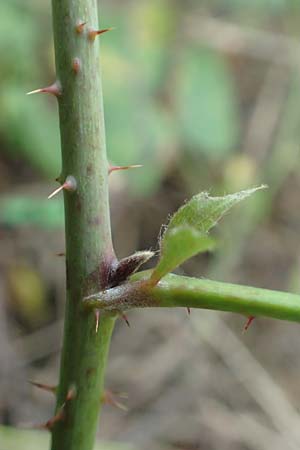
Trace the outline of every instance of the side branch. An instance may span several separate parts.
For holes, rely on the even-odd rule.
[[[300,295],[283,292],[224,283],[203,279],[192,278],[171,274],[163,278],[155,287],[149,283],[150,270],[136,274],[131,278],[132,282],[94,294],[84,299],[84,308],[91,309],[97,308],[106,311],[124,311],[132,308],[151,307],[178,307],[208,309],[238,313],[250,316],[260,316],[291,321],[300,321]]]

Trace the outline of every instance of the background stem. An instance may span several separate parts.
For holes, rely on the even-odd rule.
[[[67,176],[73,175],[78,186],[75,192],[64,191],[65,207],[67,298],[64,337],[56,410],[60,409],[65,402],[69,389],[74,386],[76,393],[75,398],[67,402],[65,408],[65,419],[54,423],[52,441],[52,450],[92,450],[96,430],[103,384],[103,379],[110,339],[115,318],[107,317],[101,319],[97,335],[95,329],[95,318],[93,313],[82,313],[81,300],[86,294],[105,287],[114,254],[111,241],[107,179],[108,175],[108,165],[106,155],[101,79],[99,69],[99,38],[93,41],[89,37],[88,33],[91,28],[98,29],[97,0],[52,0],[56,64],[58,83],[61,87],[61,94],[58,98],[60,123],[62,155],[62,173],[59,180],[62,184]],[[80,23],[86,23],[78,33],[76,26]]]

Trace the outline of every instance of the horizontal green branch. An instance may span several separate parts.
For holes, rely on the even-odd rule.
[[[121,311],[143,307],[182,307],[206,309],[239,313],[249,316],[261,316],[290,321],[300,321],[300,295],[277,291],[225,283],[202,279],[192,278],[170,274],[165,277],[154,287],[148,282],[151,271],[144,271],[136,274],[132,277],[130,282],[114,288],[103,291],[88,297],[84,301],[85,307],[89,309],[97,308],[107,311]]]

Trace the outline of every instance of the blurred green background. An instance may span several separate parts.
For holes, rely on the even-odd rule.
[[[118,165],[143,164],[142,168],[130,172],[113,173],[110,178],[110,196],[115,247],[120,258],[142,248],[156,249],[160,227],[183,201],[202,190],[218,195],[264,183],[270,188],[238,208],[217,227],[218,248],[214,254],[200,256],[185,264],[180,273],[296,292],[300,290],[299,274],[300,122],[300,5],[298,0],[121,0],[102,0],[100,6],[101,27],[114,26],[115,30],[101,36],[101,55],[108,153],[110,161]],[[189,320],[183,310],[172,311],[137,311],[130,314],[131,330],[118,323],[113,342],[107,380],[108,389],[128,392],[128,412],[105,406],[99,439],[122,442],[137,449],[166,450],[176,449],[191,450],[297,449],[300,445],[299,408],[300,402],[298,345],[300,338],[298,325],[260,319],[243,335],[243,317],[194,310]],[[50,1],[28,0],[0,2],[0,237],[1,241],[0,262],[0,424],[22,428],[47,420],[52,413],[53,401],[50,396],[37,391],[25,381],[31,379],[54,384],[57,379],[64,300],[64,258],[56,255],[64,251],[62,198],[47,201],[47,195],[55,188],[60,169],[59,127],[56,100],[44,95],[26,97],[25,92],[50,84],[55,78]],[[0,428],[0,450],[19,447],[19,439],[32,450],[48,447],[39,436]]]

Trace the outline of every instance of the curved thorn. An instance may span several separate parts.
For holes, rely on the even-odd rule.
[[[140,168],[144,166],[140,164],[135,164],[137,165],[120,166],[110,166],[108,172],[109,176],[112,172],[126,170],[131,169]]]
[[[41,93],[45,93],[53,95],[57,97],[59,97],[61,94],[61,89],[58,82],[56,82],[51,85],[43,88],[40,88],[29,92],[25,95],[29,95]]]
[[[46,423],[34,426],[34,428],[40,429],[44,429],[50,431],[51,431],[53,427],[56,423],[64,420],[65,418],[65,413],[64,409],[65,405],[64,403],[63,405],[53,417],[49,419]]]
[[[109,27],[109,28],[98,30],[89,29],[88,36],[91,41],[94,41],[96,37],[100,35],[109,31],[110,31],[114,30],[114,27]]]
[[[52,385],[48,385],[40,383],[30,380],[28,380],[29,383],[35,387],[36,387],[43,390],[50,392],[54,394],[56,394],[57,386]]]
[[[66,396],[66,402],[70,402],[69,401],[74,399],[75,398],[77,393],[75,385],[72,385],[69,389]]]
[[[125,322],[128,327],[130,328],[130,324],[128,319],[126,315],[124,314],[122,314],[121,317]]]
[[[116,407],[124,411],[128,411],[128,408],[123,403],[116,399],[118,398],[115,397],[123,398],[128,398],[128,396],[124,397],[125,396],[122,397],[121,394],[116,393],[110,390],[104,390],[102,397],[102,403]]]
[[[67,183],[65,183],[59,187],[52,192],[47,198],[50,199],[57,195],[60,192],[65,189],[65,184]]]
[[[99,310],[95,310],[95,317],[96,321],[95,330],[96,334],[97,334],[99,326],[100,316],[100,312]]]
[[[85,26],[87,22],[83,22],[79,21],[76,26],[75,29],[78,34],[81,34],[83,32],[84,26]]]
[[[249,328],[255,318],[254,316],[249,316],[245,324],[243,329],[243,333],[245,333]]]
[[[66,181],[59,187],[52,192],[48,197],[48,199],[50,199],[52,198],[63,190],[71,191],[75,191],[77,187],[77,183],[75,178],[71,175],[69,175],[66,179]]]

